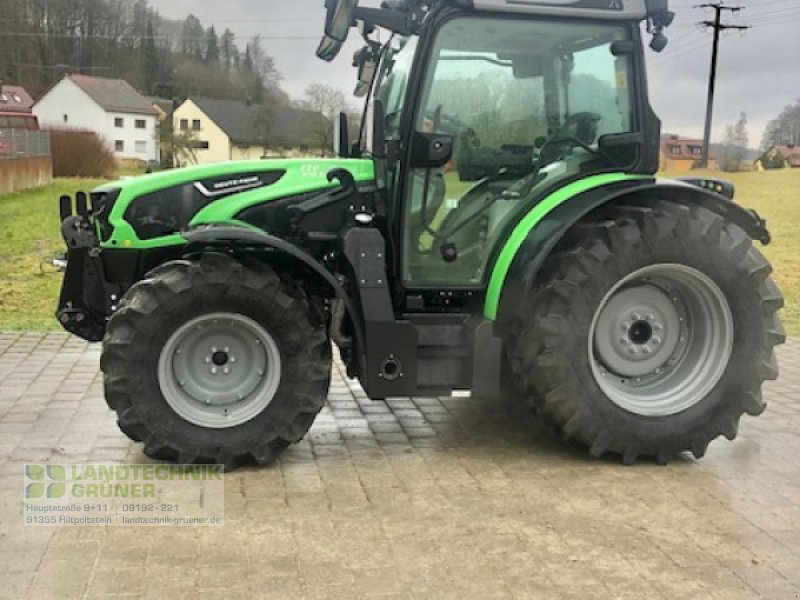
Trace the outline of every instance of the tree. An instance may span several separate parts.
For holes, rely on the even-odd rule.
[[[342,90],[331,86],[320,84],[311,84],[306,88],[303,100],[298,103],[298,107],[306,111],[304,126],[306,135],[309,141],[309,145],[320,150],[323,156],[331,151],[333,144],[333,120],[338,117],[339,113],[348,110],[348,104],[346,95]]]
[[[205,63],[211,66],[218,66],[220,61],[220,52],[219,41],[213,24],[206,32],[206,46]]]
[[[239,61],[239,52],[235,44],[235,36],[227,27],[220,39],[220,50],[222,66],[226,72],[230,72],[232,68],[238,67]]]
[[[769,122],[766,128],[764,136],[761,143],[762,150],[766,150],[770,147],[776,145],[789,145],[800,146],[800,99],[795,104],[786,106],[777,118]]]
[[[159,77],[159,57],[155,42],[152,14],[148,18],[146,32],[146,36],[142,48],[142,67],[146,89],[149,94],[153,94],[157,82]]]
[[[727,125],[726,128],[723,146],[720,155],[719,163],[720,167],[723,171],[730,172],[743,170],[748,151],[747,113],[742,112],[736,123]]]
[[[262,47],[260,38],[250,39],[248,57],[244,64],[233,33],[228,29],[219,37],[214,27],[206,28],[195,15],[190,15],[183,21],[164,20],[152,7],[152,0],[0,0],[0,81],[22,85],[36,98],[66,73],[83,73],[94,76],[124,79],[140,91],[169,98],[199,94],[225,98],[249,98],[255,102],[288,103],[288,98],[280,88],[280,76],[273,60]]]
[[[267,103],[261,105],[254,119],[253,125],[260,145],[265,148],[270,147],[274,148],[281,145],[281,141],[276,139],[274,135],[274,125],[275,113],[273,105]]]
[[[205,40],[205,31],[200,21],[191,13],[185,20],[182,28],[179,46],[182,53],[187,56],[198,61],[203,61],[203,40]]]
[[[251,63],[250,67],[255,74],[259,77],[266,87],[277,87],[282,78],[276,67],[274,59],[266,53],[261,44],[260,36],[254,36],[248,45],[250,50]]]
[[[239,75],[240,84],[244,90],[246,99],[255,104],[263,104],[265,97],[265,88],[263,80],[256,70],[255,64],[253,58],[253,53],[251,45],[247,43],[244,57]]]
[[[147,35],[147,27],[150,21],[150,13],[146,0],[137,0],[132,9],[132,22],[130,34],[131,47],[137,47],[142,48]]]
[[[161,146],[169,156],[162,156],[162,164],[171,168],[175,168],[188,164],[197,164],[197,158],[196,152],[197,146],[197,140],[195,132],[191,130],[182,131],[176,128],[174,122],[173,118],[168,118],[161,123],[160,130],[160,140]]]

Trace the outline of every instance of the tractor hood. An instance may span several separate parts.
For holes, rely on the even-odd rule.
[[[233,221],[239,213],[251,207],[277,200],[332,188],[339,184],[328,180],[328,173],[335,169],[346,169],[359,184],[375,180],[374,164],[370,159],[277,159],[229,162],[183,168],[110,183],[97,188],[92,194],[92,203],[101,247],[143,249],[185,244],[181,231],[196,225]]]

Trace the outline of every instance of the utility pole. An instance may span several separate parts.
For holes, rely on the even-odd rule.
[[[711,21],[701,21],[698,25],[714,29],[713,45],[708,92],[707,107],[702,158],[700,167],[708,168],[710,139],[712,126],[714,97],[715,92],[720,32],[724,30],[746,30],[751,26],[722,24],[721,19],[722,14],[725,10],[735,14],[743,9],[738,6],[727,6],[720,2],[701,4],[699,8],[712,8],[715,12],[715,19]]]

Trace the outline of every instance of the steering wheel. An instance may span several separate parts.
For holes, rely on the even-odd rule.
[[[472,144],[476,146],[480,146],[480,142],[474,129],[468,124],[459,118],[443,111],[443,105],[439,104],[433,112],[426,114],[426,119],[429,119],[431,123],[431,131],[435,133],[443,133],[451,135],[462,135],[466,138],[469,138]]]
[[[548,149],[552,146],[556,146],[566,144],[571,144],[571,147],[559,153],[558,156],[549,160],[543,160],[542,165],[548,164],[564,157],[568,151],[575,147],[579,147],[596,156],[603,156],[602,152],[593,148],[583,141],[575,137],[569,136],[563,136],[565,137],[550,138],[540,147],[540,155],[544,157],[546,149]]]
[[[554,136],[546,140],[539,149],[541,167],[561,159],[574,147],[579,147],[594,155],[608,158],[600,151],[589,146],[597,138],[597,123],[602,119],[601,115],[591,112],[581,112],[570,115]],[[570,144],[569,148],[558,148],[556,154],[548,155],[547,151],[554,147]]]

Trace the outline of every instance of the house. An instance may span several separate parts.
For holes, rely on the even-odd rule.
[[[24,88],[20,86],[8,85],[2,85],[0,88],[0,112],[9,113],[18,113],[31,114],[34,102],[32,98]]]
[[[697,167],[702,158],[703,150],[703,139],[685,138],[672,134],[665,134],[661,136],[660,153],[660,171],[682,172],[689,171]],[[708,165],[708,169],[716,169],[717,165],[714,153],[710,151]]]
[[[83,75],[67,75],[54,85],[35,103],[33,110],[43,127],[64,127],[84,129],[94,132],[107,140],[118,158],[149,162],[158,161],[160,152],[157,114],[151,103],[124,80],[99,78]]]
[[[0,129],[16,129],[37,130],[39,129],[36,117],[32,113],[33,99],[23,87],[11,85],[2,85],[0,88]],[[5,147],[6,142],[0,142],[0,147]]]
[[[145,96],[145,99],[151,104],[157,115],[159,122],[162,122],[171,117],[174,109],[174,102],[171,100],[154,96]]]
[[[773,169],[790,168],[800,168],[800,148],[793,145],[773,145],[757,159],[754,162],[754,169],[760,171]]]
[[[272,107],[235,100],[228,100],[203,97],[190,97],[173,113],[173,124],[176,134],[191,132],[194,158],[198,164],[243,159],[258,159],[275,153],[288,154],[308,153],[315,144],[308,141],[307,126],[310,118],[320,118],[318,114],[286,106],[276,106]]]
[[[32,188],[47,185],[52,181],[53,169],[50,145],[50,134],[39,130],[37,119],[32,113],[33,99],[23,87],[14,85],[1,85],[0,90],[0,194],[17,192]]]

